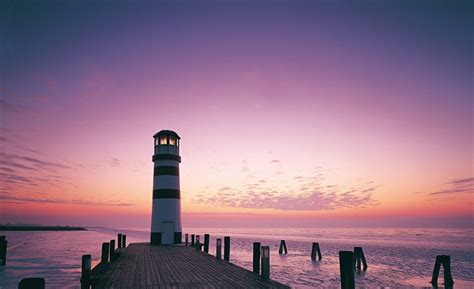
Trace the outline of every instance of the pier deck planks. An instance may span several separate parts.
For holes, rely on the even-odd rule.
[[[228,262],[222,260],[218,260],[213,256],[183,245],[161,246],[153,246],[148,243],[135,243],[130,245],[125,249],[119,249],[120,254],[116,260],[110,263],[97,265],[91,272],[92,281],[96,289],[109,288],[145,288],[149,289],[162,288],[279,288],[290,288],[286,285],[273,281],[266,281],[252,272]]]

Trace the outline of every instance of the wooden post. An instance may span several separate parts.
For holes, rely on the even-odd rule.
[[[450,288],[452,287],[454,283],[451,272],[450,256],[448,255],[444,255],[444,260],[443,264],[444,270],[444,284],[446,288]]]
[[[260,272],[260,260],[261,246],[260,242],[254,242],[253,245],[253,272],[257,274],[261,273]]]
[[[193,234],[191,234],[191,246],[194,247],[195,245],[195,235]]]
[[[121,248],[122,242],[122,234],[119,233],[118,236],[117,244],[117,248]]]
[[[21,280],[18,285],[18,289],[45,289],[45,279],[43,278],[25,278]]]
[[[316,259],[316,255],[317,253],[318,257],[319,262],[322,258],[322,255],[320,249],[319,243],[315,242],[312,243],[311,259],[314,260]]]
[[[217,240],[216,238],[216,259],[221,260],[221,245],[222,241],[219,237]]]
[[[90,287],[90,281],[91,261],[91,255],[83,255],[82,257],[81,276],[80,283],[81,281],[81,289],[89,289]]]
[[[284,255],[285,254],[287,254],[288,253],[285,240],[281,240],[280,244],[279,253],[280,254],[282,254],[284,250]]]
[[[195,246],[196,251],[199,251],[200,249],[200,235],[196,235],[196,239]]]
[[[229,261],[230,259],[230,238],[229,236],[225,236],[224,239],[224,259],[225,261]]]
[[[114,261],[115,259],[115,240],[110,240],[110,246],[109,250],[110,249],[109,253],[110,261]]]
[[[205,253],[209,253],[209,248],[210,236],[209,234],[205,234],[204,237],[204,251]]]
[[[451,274],[450,257],[449,255],[437,255],[436,258],[435,266],[434,268],[431,282],[434,287],[438,286],[437,282],[441,265],[443,265],[444,271],[444,284],[446,288],[450,288],[453,286],[454,282]]]
[[[109,252],[109,244],[108,242],[104,242],[103,244],[102,242],[102,250],[101,259],[101,263],[106,263],[108,262]]]
[[[361,270],[361,260],[363,264],[363,269],[366,270],[368,266],[367,265],[367,264],[364,253],[362,247],[354,247],[354,254],[353,267],[355,267],[358,269],[356,270]]]
[[[6,266],[6,262],[7,250],[8,241],[6,240],[6,236],[0,236],[0,266]]]
[[[127,237],[124,233],[122,236],[122,247],[125,248],[126,248],[126,237]]]
[[[360,248],[362,247],[354,247],[354,251],[353,267],[359,269],[357,270],[361,270],[361,259]]]
[[[264,280],[269,280],[270,278],[270,247],[268,246],[261,246],[261,275]]]
[[[355,289],[354,269],[353,265],[354,253],[350,251],[339,251],[340,276],[341,278],[341,288],[344,289]]]
[[[188,235],[186,232],[185,237],[185,246],[188,246]]]

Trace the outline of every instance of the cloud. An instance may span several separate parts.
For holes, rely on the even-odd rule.
[[[8,166],[13,166],[18,168],[31,169],[37,169],[52,168],[69,169],[70,167],[61,163],[42,160],[38,158],[25,155],[12,154],[0,152],[0,160],[2,160],[3,165]]]
[[[0,202],[19,203],[31,203],[70,204],[94,206],[134,206],[134,204],[128,202],[112,201],[98,201],[86,198],[84,194],[78,192],[79,187],[73,181],[74,174],[75,170],[85,167],[89,169],[92,165],[48,160],[47,156],[41,152],[32,150],[18,144],[14,137],[6,137],[2,141],[10,145],[8,150],[0,151]],[[121,166],[125,163],[118,159],[112,159],[108,162],[112,166]],[[60,195],[54,195],[47,193],[43,193],[43,195],[38,195],[37,191],[43,191],[47,192],[52,190],[56,192],[65,192]],[[75,199],[74,195],[79,196]]]
[[[336,185],[318,186],[320,181],[317,176],[304,178],[310,180],[309,184],[298,184],[295,189],[290,187],[287,191],[272,189],[269,182],[262,182],[258,181],[249,183],[242,184],[239,189],[231,189],[231,187],[224,187],[220,189],[220,193],[202,195],[194,201],[200,204],[225,207],[233,207],[259,209],[298,210],[298,211],[305,210],[330,210],[338,208],[360,208],[377,205],[377,203],[372,196],[378,186],[373,184],[369,187],[365,186],[361,188],[354,188],[344,191],[338,191]],[[225,194],[221,193],[225,190]]]
[[[116,158],[114,158],[110,160],[109,163],[112,167],[117,167],[121,166],[123,162],[120,160]]]
[[[281,163],[281,161],[279,160],[273,159],[275,160],[270,161],[270,163]]]
[[[463,194],[472,194],[474,191],[474,177],[466,177],[468,178],[463,178],[453,179],[445,184],[449,186],[446,189],[429,193],[429,195],[438,196],[442,195]]]
[[[131,203],[121,202],[101,202],[86,200],[77,199],[73,200],[67,200],[44,198],[23,197],[19,196],[12,196],[4,192],[0,192],[0,201],[4,202],[17,203],[38,203],[61,204],[72,204],[76,205],[99,206],[135,206]],[[39,195],[42,195],[46,193],[36,193]]]

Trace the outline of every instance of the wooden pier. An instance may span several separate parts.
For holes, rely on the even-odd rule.
[[[125,248],[118,249],[116,258],[113,262],[98,264],[90,273],[92,288],[145,288],[149,289],[160,288],[288,288],[290,287],[271,280],[264,280],[261,276],[224,260],[218,260],[214,257],[201,251],[197,251],[191,247],[181,245],[159,246],[154,246],[147,243],[134,243]]]

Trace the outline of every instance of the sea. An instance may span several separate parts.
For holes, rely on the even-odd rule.
[[[430,281],[434,266],[436,255],[450,255],[453,278],[455,283],[453,288],[474,288],[474,229],[432,228],[426,229],[400,228],[239,228],[185,228],[182,233],[199,234],[203,241],[203,234],[207,233],[211,235],[210,254],[215,255],[215,239],[231,236],[231,248],[230,261],[252,271],[252,243],[257,242],[270,246],[271,278],[294,288],[340,288],[338,252],[342,250],[352,250],[356,246],[362,247],[368,263],[367,271],[356,272],[356,288],[431,288]],[[127,242],[147,242],[149,238],[149,229],[89,228],[87,231],[1,232],[0,235],[7,235],[8,244],[7,263],[5,267],[0,267],[0,289],[17,288],[19,282],[22,278],[33,277],[45,277],[47,288],[80,288],[81,258],[82,254],[92,254],[93,266],[99,262],[102,242],[117,238],[118,233],[127,234]],[[319,242],[322,253],[322,261],[310,260],[312,242]],[[289,254],[278,255],[280,240],[285,240]],[[438,283],[442,286],[442,268]]]

